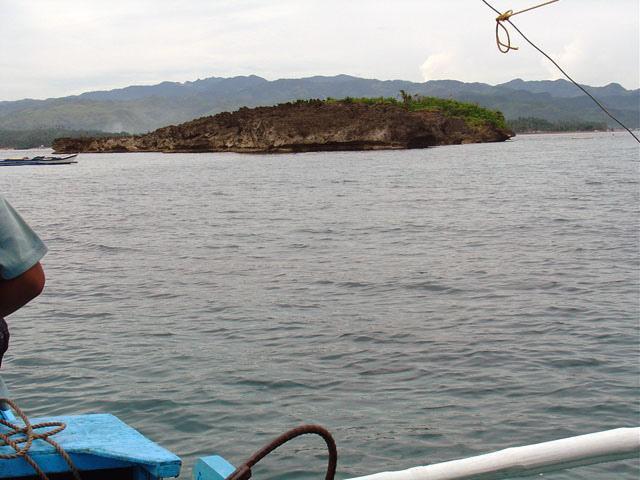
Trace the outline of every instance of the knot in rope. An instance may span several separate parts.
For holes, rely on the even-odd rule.
[[[41,440],[46,442],[53,446],[62,457],[68,465],[73,475],[76,480],[81,480],[79,473],[69,456],[59,444],[50,438],[64,430],[67,426],[61,422],[45,422],[33,425],[21,409],[11,400],[4,398],[0,398],[0,403],[5,403],[11,407],[16,414],[22,421],[23,425],[19,425],[15,423],[8,421],[0,417],[0,423],[9,429],[8,431],[0,431],[0,447],[8,446],[14,449],[14,453],[4,454],[0,454],[0,460],[6,460],[18,458],[23,458],[34,470],[39,477],[43,480],[50,480],[44,472],[31,457],[29,453],[34,441]],[[40,433],[36,433],[36,430],[42,430],[48,429]]]
[[[513,10],[509,10],[499,15],[496,19],[497,22],[501,22],[509,20],[510,17],[514,15],[514,14]]]

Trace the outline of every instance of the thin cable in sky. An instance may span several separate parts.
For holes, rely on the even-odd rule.
[[[608,110],[605,106],[577,82],[555,61],[546,53],[529,39],[516,25],[512,23],[508,16],[504,16],[504,20],[496,20],[497,22],[504,21],[508,22],[522,37],[527,42],[551,62],[564,76],[589,97],[611,118],[622,127],[640,144],[640,139],[625,125],[612,114]],[[485,0],[480,0],[484,3],[501,17],[503,17],[503,13],[498,10]],[[502,50],[505,53],[513,48],[507,48],[506,51]]]

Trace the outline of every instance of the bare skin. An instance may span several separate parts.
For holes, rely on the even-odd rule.
[[[0,280],[0,318],[10,315],[31,301],[41,293],[45,284],[45,277],[43,269],[40,263],[38,263],[18,277],[10,280]]]

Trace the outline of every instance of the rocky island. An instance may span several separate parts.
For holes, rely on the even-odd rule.
[[[503,115],[499,112],[485,109],[476,105],[431,97],[409,96],[403,93],[402,101],[391,98],[327,100],[303,100],[271,107],[243,108],[231,113],[226,112],[194,120],[175,126],[167,126],[143,135],[97,138],[93,137],[56,139],[53,144],[54,151],[61,153],[100,152],[209,152],[280,153],[322,151],[399,149],[423,148],[441,145],[505,141],[515,134],[506,127]]]

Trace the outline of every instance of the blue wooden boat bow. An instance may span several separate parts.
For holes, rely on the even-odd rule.
[[[14,403],[13,407],[20,418],[16,418],[9,404],[1,399],[10,399],[9,391],[0,376],[0,479],[44,478],[56,474],[56,480],[78,477],[73,472],[74,468],[81,473],[82,480],[97,478],[113,480],[155,480],[176,477],[180,474],[182,462],[179,457],[148,439],[143,435],[111,414],[95,414],[28,419]],[[52,442],[38,438],[38,434],[42,437],[48,433],[56,433],[48,437]],[[64,458],[61,451],[69,458]]]
[[[166,478],[177,477],[180,473],[182,463],[179,457],[148,439],[140,433],[111,414],[92,414],[88,415],[51,417],[33,419],[31,423],[60,422],[66,424],[66,428],[55,436],[55,441],[61,445],[81,472],[112,471],[119,470],[123,478],[152,480]],[[37,439],[31,446],[28,453],[46,474],[68,473],[70,468],[52,445]],[[34,470],[22,457],[5,460],[0,460],[0,478],[5,479],[34,476]],[[0,447],[0,454],[14,454],[14,449],[9,446]],[[10,430],[7,426],[0,426],[0,432],[6,432]]]

